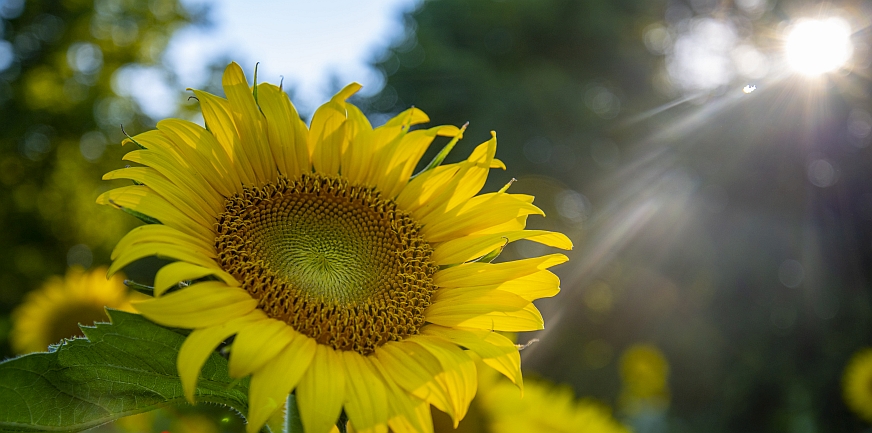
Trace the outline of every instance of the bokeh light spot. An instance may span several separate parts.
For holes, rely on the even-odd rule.
[[[836,168],[828,160],[822,159],[818,159],[813,161],[809,164],[807,173],[809,181],[816,186],[824,188],[834,185],[838,180]]]
[[[570,189],[566,189],[556,194],[555,198],[555,202],[559,215],[573,225],[581,224],[590,217],[591,211],[591,205],[589,200],[582,194]]]
[[[69,249],[67,255],[67,262],[69,267],[78,266],[86,269],[90,267],[93,261],[93,255],[91,250],[86,244],[77,244]]]
[[[783,261],[779,267],[778,272],[778,276],[781,283],[787,287],[792,288],[798,287],[801,283],[804,277],[804,267],[796,260],[789,259]]]
[[[823,20],[811,20],[801,21],[792,27],[788,32],[786,46],[786,53],[789,64],[798,72],[811,77],[835,70],[845,64],[851,56],[853,49],[850,39],[851,31],[849,24],[845,20],[838,18],[830,18]]]
[[[15,59],[13,45],[7,41],[4,40],[0,40],[0,71],[8,69],[12,64]]]

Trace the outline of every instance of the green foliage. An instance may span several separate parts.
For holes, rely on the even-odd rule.
[[[159,61],[169,39],[176,29],[193,21],[192,15],[176,0],[28,0],[3,2],[0,8],[0,44],[12,47],[14,56],[10,64],[0,66],[0,118],[4,119],[0,134],[0,228],[0,319],[6,316],[28,290],[36,288],[50,275],[62,274],[68,264],[90,265],[106,263],[113,244],[136,223],[135,219],[109,207],[95,205],[94,198],[114,184],[100,180],[103,174],[122,165],[121,126],[134,135],[154,124],[125,93],[124,71],[139,67],[160,67]],[[79,245],[78,251],[87,251],[86,257],[68,257],[69,248]],[[0,332],[0,357],[11,354]]]
[[[86,338],[65,341],[52,352],[30,354],[0,363],[0,432],[79,431],[130,415],[185,401],[176,368],[176,356],[186,336],[150,322],[139,315],[113,310],[109,312],[112,322],[83,328]],[[217,353],[212,353],[203,367],[196,394],[198,401],[230,406],[243,413],[247,413],[248,380],[235,381],[227,375],[227,361]]]
[[[395,113],[412,106],[419,106],[435,121],[457,125],[471,122],[453,158],[464,156],[477,144],[488,139],[490,130],[496,130],[500,144],[499,157],[508,163],[513,172],[538,172],[544,174],[593,176],[598,171],[584,154],[591,142],[602,138],[609,121],[616,113],[597,112],[589,107],[590,90],[603,88],[625,101],[636,95],[653,93],[647,85],[655,59],[646,53],[641,42],[643,25],[659,7],[658,3],[635,0],[609,0],[481,1],[446,0],[426,3],[406,16],[406,36],[388,49],[375,65],[387,77],[387,85],[377,96],[361,102],[367,112]],[[557,163],[549,164],[524,158],[525,143],[543,140]],[[503,184],[512,176],[494,172],[492,184]]]

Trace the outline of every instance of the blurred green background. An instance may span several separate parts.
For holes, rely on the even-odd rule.
[[[856,432],[870,427],[849,411],[841,398],[841,372],[853,352],[870,344],[872,253],[872,132],[870,64],[872,1],[670,0],[438,0],[413,3],[397,20],[397,37],[370,57],[384,87],[353,99],[376,124],[414,104],[439,124],[471,125],[449,160],[458,160],[495,130],[499,140],[498,154],[509,169],[493,173],[486,188],[493,191],[515,177],[514,192],[532,193],[549,218],[530,219],[529,227],[565,231],[577,244],[569,263],[558,268],[564,293],[541,304],[547,330],[519,337],[520,342],[539,339],[522,352],[527,373],[571,385],[578,395],[606,401],[636,432]],[[170,85],[172,111],[193,119],[195,109],[166,59],[165,48],[177,30],[210,25],[206,3],[179,3],[175,0],[0,0],[0,354],[12,356],[7,341],[11,311],[49,276],[63,274],[67,267],[106,265],[112,246],[137,220],[93,203],[96,196],[113,185],[99,180],[103,173],[122,166],[121,125],[133,135],[157,123],[119,84],[131,68],[148,66]],[[783,50],[786,27],[802,17],[841,16],[852,26],[853,57],[844,67],[816,79],[794,74],[786,65]],[[621,411],[620,353],[639,342],[659,347],[669,366],[669,405],[641,414]],[[504,254],[514,259],[543,253],[536,244],[521,242],[511,245]],[[220,93],[217,73],[199,86]],[[220,58],[211,67],[219,72],[227,62]],[[251,14],[269,13],[252,5]]]

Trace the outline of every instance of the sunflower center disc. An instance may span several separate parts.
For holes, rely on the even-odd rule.
[[[430,259],[432,249],[419,233],[419,226],[390,200],[382,199],[375,189],[352,185],[343,179],[304,174],[298,181],[280,177],[275,183],[258,188],[248,188],[227,200],[224,213],[218,217],[216,244],[221,266],[241,282],[243,287],[259,302],[258,307],[271,317],[285,322],[298,331],[338,350],[351,350],[367,354],[388,341],[399,340],[416,333],[424,323],[424,311],[435,288],[431,279],[437,268]]]

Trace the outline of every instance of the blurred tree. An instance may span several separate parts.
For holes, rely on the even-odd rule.
[[[124,97],[124,72],[136,65],[158,65],[169,38],[178,27],[191,23],[195,15],[184,9],[177,0],[0,0],[0,117],[3,121],[0,130],[0,304],[0,358],[10,354],[2,327],[8,328],[8,313],[27,291],[36,287],[50,275],[63,274],[67,265],[89,265],[108,262],[108,253],[116,241],[135,223],[135,219],[94,203],[96,196],[112,185],[100,180],[103,173],[120,166],[122,126],[132,135],[154,124],[129,97]]]
[[[773,60],[784,41],[774,38],[788,21],[822,9],[818,1],[695,1],[516,0],[489,1],[429,0],[404,15],[407,33],[373,62],[385,75],[386,86],[376,96],[358,101],[375,123],[412,104],[420,107],[438,124],[471,122],[454,160],[497,131],[499,156],[510,170],[492,175],[486,188],[496,189],[513,176],[521,178],[510,190],[534,195],[550,218],[529,220],[531,226],[568,232],[578,247],[569,264],[561,268],[564,293],[542,304],[548,327],[540,343],[524,351],[526,365],[553,380],[570,382],[579,393],[615,402],[620,389],[615,354],[634,342],[654,342],[670,361],[670,384],[669,431],[860,431],[862,422],[850,414],[840,397],[840,372],[852,352],[872,338],[870,292],[872,276],[872,183],[867,170],[872,161],[871,134],[858,137],[856,124],[870,127],[868,65],[858,60],[854,72],[812,84],[799,78],[755,82],[761,88],[749,96],[740,91],[748,82],[726,80],[703,92],[668,74],[676,40],[713,23],[730,29],[735,44],[754,45]],[[857,56],[869,54],[868,2],[848,0],[836,3],[862,27],[854,36]],[[712,58],[703,47],[692,46],[688,59],[704,62]],[[522,241],[507,248],[506,255],[526,255]],[[747,79],[732,71],[734,80]]]
[[[603,134],[608,122],[626,109],[625,103],[651,99],[650,73],[656,60],[640,42],[643,27],[661,12],[657,3],[637,0],[617,0],[475,1],[446,0],[424,2],[420,9],[405,15],[406,35],[389,49],[374,65],[386,76],[387,84],[376,96],[360,102],[369,113],[394,113],[418,103],[435,122],[459,125],[471,121],[463,142],[454,154],[456,158],[488,138],[490,129],[497,130],[500,146],[500,158],[511,162],[512,172],[556,174],[567,180],[583,181],[595,175],[594,161],[589,155],[590,146],[607,139]],[[494,181],[504,183],[509,175]]]

